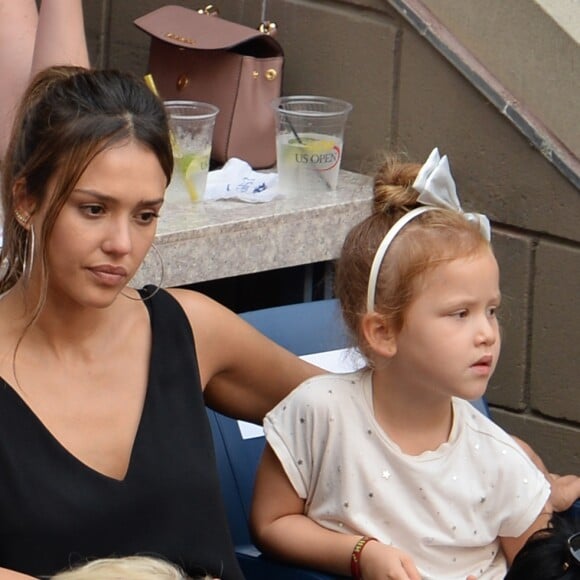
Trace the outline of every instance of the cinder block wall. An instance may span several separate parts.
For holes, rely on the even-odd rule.
[[[576,156],[580,156],[580,133],[577,129],[580,118],[580,111],[577,105],[577,96],[580,92],[580,6],[576,0],[489,0],[482,2],[478,0],[422,0],[428,7],[480,61],[493,70],[493,74],[506,86],[523,105],[532,109],[537,117],[543,120]]]
[[[487,213],[494,225],[494,245],[502,270],[504,344],[501,361],[488,393],[495,419],[509,431],[529,441],[553,471],[580,473],[579,319],[580,259],[580,192],[523,137],[520,132],[429,44],[381,0],[268,0],[268,17],[279,25],[278,37],[286,52],[284,87],[285,94],[311,93],[338,96],[354,104],[346,135],[344,167],[353,171],[372,172],[377,152],[390,148],[406,151],[412,159],[423,160],[435,144],[449,155],[464,206]],[[87,31],[93,64],[125,69],[141,74],[146,71],[148,38],[131,24],[133,19],[166,3],[159,0],[93,0],[85,5]],[[262,0],[216,0],[222,16],[254,27],[260,20]],[[194,8],[203,6],[191,1],[176,1],[172,3]]]

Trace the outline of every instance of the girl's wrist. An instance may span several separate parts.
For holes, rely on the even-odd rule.
[[[363,550],[369,542],[378,540],[374,537],[362,536],[355,545],[351,554],[351,575],[354,580],[362,580],[362,576],[360,564],[361,556]]]

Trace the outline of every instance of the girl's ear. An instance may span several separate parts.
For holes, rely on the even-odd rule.
[[[397,353],[396,333],[391,322],[383,315],[375,312],[365,314],[362,320],[362,328],[364,336],[370,348],[379,355],[385,358],[391,358]]]

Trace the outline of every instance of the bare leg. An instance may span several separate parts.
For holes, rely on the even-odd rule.
[[[69,64],[88,67],[89,63],[84,24],[82,0],[42,0],[32,62],[32,74],[49,66],[57,64]]]
[[[0,83],[0,160],[4,157],[9,138],[16,107],[29,81],[38,19],[37,9],[34,0],[0,0],[0,75],[2,79]]]
[[[4,157],[10,134],[16,108],[32,75],[49,66],[57,64],[72,64],[88,67],[89,63],[84,26],[82,0],[42,0],[39,14],[34,0],[0,0],[0,76],[3,80],[0,84],[0,160]]]

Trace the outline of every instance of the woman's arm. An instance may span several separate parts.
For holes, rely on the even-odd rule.
[[[317,367],[305,362],[267,338],[236,314],[206,296],[190,290],[173,289],[169,290],[178,300],[188,316],[194,334],[201,379],[208,405],[225,414],[261,424],[264,415],[295,387],[306,379],[323,371]]]
[[[0,52],[0,76],[3,80],[0,84],[0,161],[4,156],[10,134],[15,112],[30,77],[31,67],[38,17],[36,5],[34,0],[0,0],[0,44],[2,48]]]
[[[88,67],[89,63],[84,24],[82,0],[42,0],[39,14],[34,0],[0,0],[0,74],[2,81],[0,85],[0,160],[4,157],[16,109],[32,75],[49,66],[60,64],[71,64]]]
[[[252,532],[259,547],[269,554],[298,565],[324,570],[339,575],[350,576],[352,551],[362,535],[343,534],[323,528],[304,514],[304,501],[297,495],[272,449],[267,444],[258,471],[255,486],[251,517]],[[388,578],[395,580],[420,580],[420,576],[410,557],[402,551],[372,540],[365,547],[360,558],[360,566],[365,580]]]
[[[82,0],[42,0],[40,8],[31,69],[31,75],[49,66],[61,64],[81,66],[85,68],[89,66],[89,61],[85,33]]]

